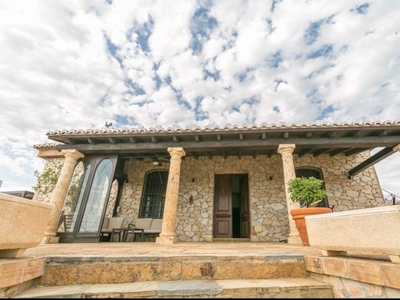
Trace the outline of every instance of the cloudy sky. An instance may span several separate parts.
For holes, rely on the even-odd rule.
[[[42,171],[44,163],[32,145],[50,142],[45,133],[61,129],[102,129],[106,122],[112,122],[115,128],[159,125],[167,127],[177,124],[181,126],[217,124],[278,123],[285,122],[289,124],[382,121],[400,120],[400,1],[332,0],[314,1],[290,0],[218,0],[214,1],[190,0],[105,0],[68,0],[64,1],[44,0],[0,0],[0,178],[3,182],[0,191],[31,190],[36,183],[35,170]],[[383,188],[400,196],[400,153],[396,153],[375,165]]]

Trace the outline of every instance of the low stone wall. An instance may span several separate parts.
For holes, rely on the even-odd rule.
[[[334,298],[400,298],[400,265],[391,263],[389,260],[379,259],[368,259],[353,257],[329,257],[305,256],[306,269],[310,274],[311,278],[316,279],[333,286]]]
[[[400,236],[397,229],[400,228],[400,206],[387,206],[385,207],[380,207],[333,213],[309,216],[305,217],[310,246],[320,249],[325,256],[332,256],[343,255],[350,253],[373,255],[387,255],[393,263],[400,264]]]

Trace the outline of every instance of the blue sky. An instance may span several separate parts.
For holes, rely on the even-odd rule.
[[[3,182],[0,191],[32,189],[36,182],[34,171],[43,169],[44,161],[36,157],[37,152],[32,145],[49,142],[45,134],[52,130],[102,128],[107,120],[117,127],[189,126],[195,124],[203,128],[207,125],[279,123],[284,122],[291,124],[334,123],[400,120],[400,1],[360,1],[356,0],[328,1],[261,0],[247,1],[231,0],[210,1],[178,0],[100,1],[0,0],[0,96],[2,107],[0,119],[0,178]],[[400,196],[398,180],[400,165],[400,155],[397,153],[376,165],[382,187]]]

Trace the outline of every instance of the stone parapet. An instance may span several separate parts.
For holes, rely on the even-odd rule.
[[[387,255],[393,263],[400,264],[400,236],[397,230],[400,226],[400,206],[386,206],[380,207],[317,215],[309,216],[305,216],[310,246],[322,250],[323,254],[329,256],[343,255],[350,252],[352,253],[370,255]]]

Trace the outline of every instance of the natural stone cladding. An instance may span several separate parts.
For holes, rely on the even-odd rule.
[[[270,157],[258,155],[255,159],[251,156],[233,157],[215,157],[211,159],[201,156],[197,160],[191,157],[183,157],[182,162],[177,213],[176,234],[180,241],[208,242],[212,241],[213,231],[213,216],[214,178],[215,174],[248,174],[249,182],[249,205],[251,217],[251,227],[250,240],[256,242],[261,241],[276,242],[287,238],[289,226],[288,215],[284,185],[282,158],[278,153]],[[338,155],[331,157],[328,153],[315,157],[309,154],[301,157],[294,155],[294,167],[316,167],[322,170],[330,206],[334,205],[334,211],[341,211],[380,206],[384,206],[384,201],[375,170],[372,166],[351,179],[347,178],[347,171],[364,161],[370,156],[369,151],[352,156]],[[145,177],[146,173],[151,170],[169,170],[169,164],[164,164],[160,167],[156,167],[152,164],[139,161],[126,161],[125,166],[125,172],[128,176],[128,182],[124,183],[121,198],[121,208],[119,215],[125,217],[127,221],[135,223],[138,215]],[[36,200],[47,203],[51,195],[37,195]],[[59,158],[47,160],[45,169],[59,162]],[[112,197],[115,201],[115,186]]]

